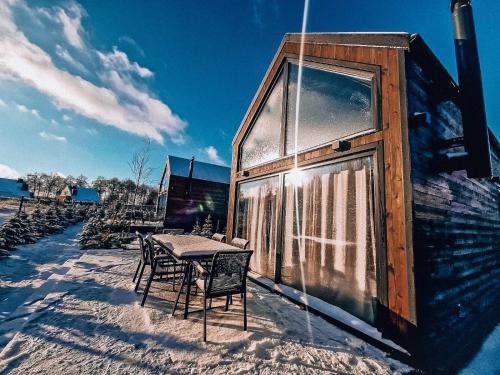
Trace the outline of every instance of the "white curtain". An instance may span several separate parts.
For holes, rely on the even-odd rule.
[[[347,217],[348,180],[349,172],[350,171],[346,170],[334,175],[334,181],[333,185],[334,195],[333,207],[334,213],[333,217],[334,225],[334,234],[333,238],[335,251],[334,258],[334,269],[342,273],[345,273],[346,265],[346,251]]]

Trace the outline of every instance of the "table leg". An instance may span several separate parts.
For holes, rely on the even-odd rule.
[[[183,277],[182,280],[179,291],[177,295],[176,299],[171,315],[174,316],[177,305],[184,286],[186,282],[187,278],[187,274],[189,269],[189,264],[187,264],[184,269]]]
[[[187,272],[187,285],[185,302],[184,317],[184,319],[187,319],[188,313],[189,301],[191,288],[192,278],[192,264],[193,263],[189,262],[187,268],[188,268]]]

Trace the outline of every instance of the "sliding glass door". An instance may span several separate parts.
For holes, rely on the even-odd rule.
[[[373,157],[369,156],[339,163],[309,168],[303,171],[295,171],[285,174],[283,201],[283,238],[281,279],[283,283],[338,306],[368,321],[373,322],[374,316],[373,298],[377,296],[376,273],[376,255],[374,227],[373,190]]]
[[[251,270],[269,278],[273,279],[275,270],[277,222],[278,217],[277,206],[277,201],[279,186],[279,180],[278,176],[242,183],[238,185],[237,200],[236,236],[250,241],[249,248],[254,251],[250,264]]]

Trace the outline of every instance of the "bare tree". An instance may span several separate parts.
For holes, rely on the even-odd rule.
[[[152,172],[152,169],[149,165],[151,150],[151,139],[146,139],[142,148],[134,153],[130,162],[129,161],[129,166],[135,181],[135,186],[132,203],[132,206],[135,206],[137,196],[140,186],[146,182],[149,178]]]

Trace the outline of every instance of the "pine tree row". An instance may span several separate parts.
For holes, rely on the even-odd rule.
[[[129,222],[126,220],[125,211],[117,209],[110,209],[106,210],[102,209],[98,211],[88,220],[79,236],[79,244],[82,249],[104,249],[119,248],[128,243],[133,239],[128,234]]]
[[[56,206],[51,206],[47,208],[37,207],[29,214],[22,211],[17,212],[15,216],[6,221],[0,228],[0,257],[9,255],[9,251],[11,251],[18,245],[34,243],[39,239],[45,236],[61,232],[68,226],[85,220],[89,214],[89,210],[83,206],[68,206],[64,207]]]

